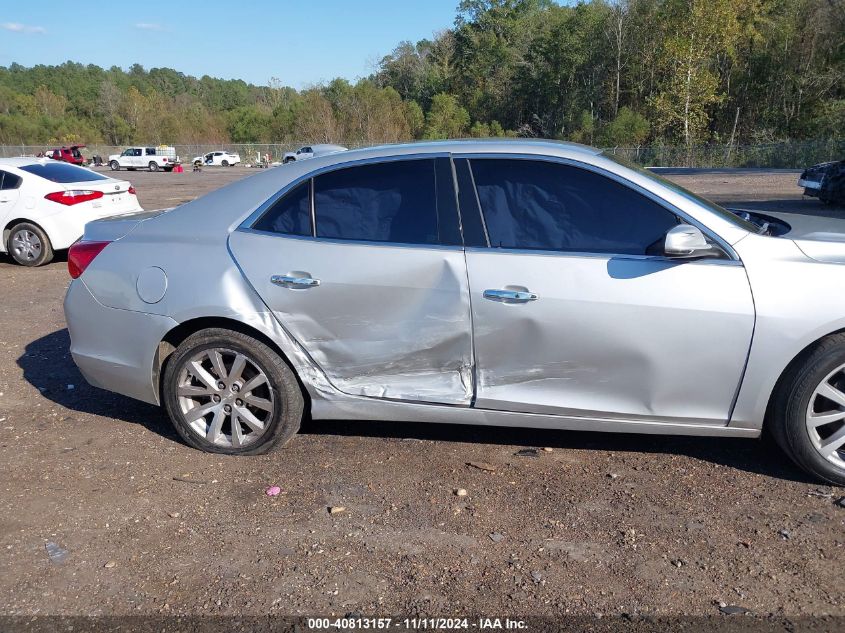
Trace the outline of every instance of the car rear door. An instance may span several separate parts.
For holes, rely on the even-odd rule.
[[[359,164],[326,171],[288,187],[258,211],[255,220],[231,234],[229,248],[246,276],[278,319],[321,368],[335,387],[346,394],[432,403],[469,405],[473,394],[470,307],[464,255],[461,243],[450,161],[447,155]]]
[[[20,199],[20,188],[23,180],[20,176],[4,170],[0,170],[0,227],[5,226],[7,222],[15,218],[15,209]]]
[[[607,175],[579,166],[541,160],[474,158],[456,161],[465,227],[481,208],[482,236],[467,252],[477,370],[477,407],[587,417],[682,423],[727,424],[749,351],[754,321],[754,311],[749,284],[742,263],[736,259],[672,260],[661,255],[664,233],[679,222],[678,216],[661,202]],[[472,187],[478,196],[464,195]]]

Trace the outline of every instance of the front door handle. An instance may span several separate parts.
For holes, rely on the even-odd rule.
[[[315,287],[320,285],[320,280],[309,277],[301,277],[286,275],[272,275],[270,281],[274,284],[286,288],[301,289]]]
[[[483,292],[483,298],[490,300],[505,303],[524,303],[537,300],[539,295],[528,291],[524,291],[497,289],[488,289]]]

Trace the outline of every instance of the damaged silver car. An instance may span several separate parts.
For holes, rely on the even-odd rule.
[[[165,407],[181,437],[193,447],[217,453],[256,454],[287,442],[298,430],[301,418],[410,421],[755,438],[766,427],[797,464],[826,481],[845,484],[845,293],[839,291],[845,271],[845,237],[829,234],[793,236],[787,224],[731,213],[667,181],[584,146],[542,141],[456,141],[377,147],[324,156],[246,178],[175,209],[92,222],[68,254],[72,282],[64,304],[75,361],[90,384]]]

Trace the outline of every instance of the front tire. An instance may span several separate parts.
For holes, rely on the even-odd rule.
[[[14,226],[10,231],[7,246],[7,251],[18,264],[29,267],[43,266],[53,260],[53,251],[51,243],[45,232],[39,226],[29,223],[21,223]]]
[[[303,413],[304,399],[295,375],[282,358],[266,344],[242,333],[224,329],[213,328],[200,331],[187,338],[167,360],[163,378],[163,400],[174,427],[187,444],[206,452],[239,455],[261,454],[288,442],[298,431]]]
[[[120,169],[120,165],[118,161],[114,160],[113,160],[109,162],[109,166],[112,171],[119,171]]]
[[[158,171],[159,167],[157,163],[153,161],[151,161],[148,166],[149,167],[149,171],[152,172]]]
[[[772,435],[784,451],[802,468],[816,477],[836,485],[845,486],[845,333],[840,333],[825,338],[802,355],[781,381],[773,403],[770,420]]]

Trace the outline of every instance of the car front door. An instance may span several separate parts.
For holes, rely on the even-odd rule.
[[[727,424],[753,336],[754,311],[749,284],[741,262],[730,257],[695,260],[673,260],[663,256],[662,245],[666,231],[681,221],[672,209],[628,185],[584,167],[541,160],[476,158],[455,161],[461,190],[475,188],[476,196],[461,195],[461,214],[481,212],[484,244],[467,250],[477,372],[476,407],[583,417],[688,424]]]
[[[21,177],[6,171],[0,170],[0,227],[5,226],[8,221],[14,219],[15,209],[20,199],[20,188],[22,181]]]
[[[229,247],[244,273],[280,322],[316,362],[337,389],[351,395],[468,406],[473,394],[470,306],[464,254],[460,236],[449,157],[434,157],[378,162],[326,171],[283,191],[281,197],[266,204],[255,221],[231,234]]]

